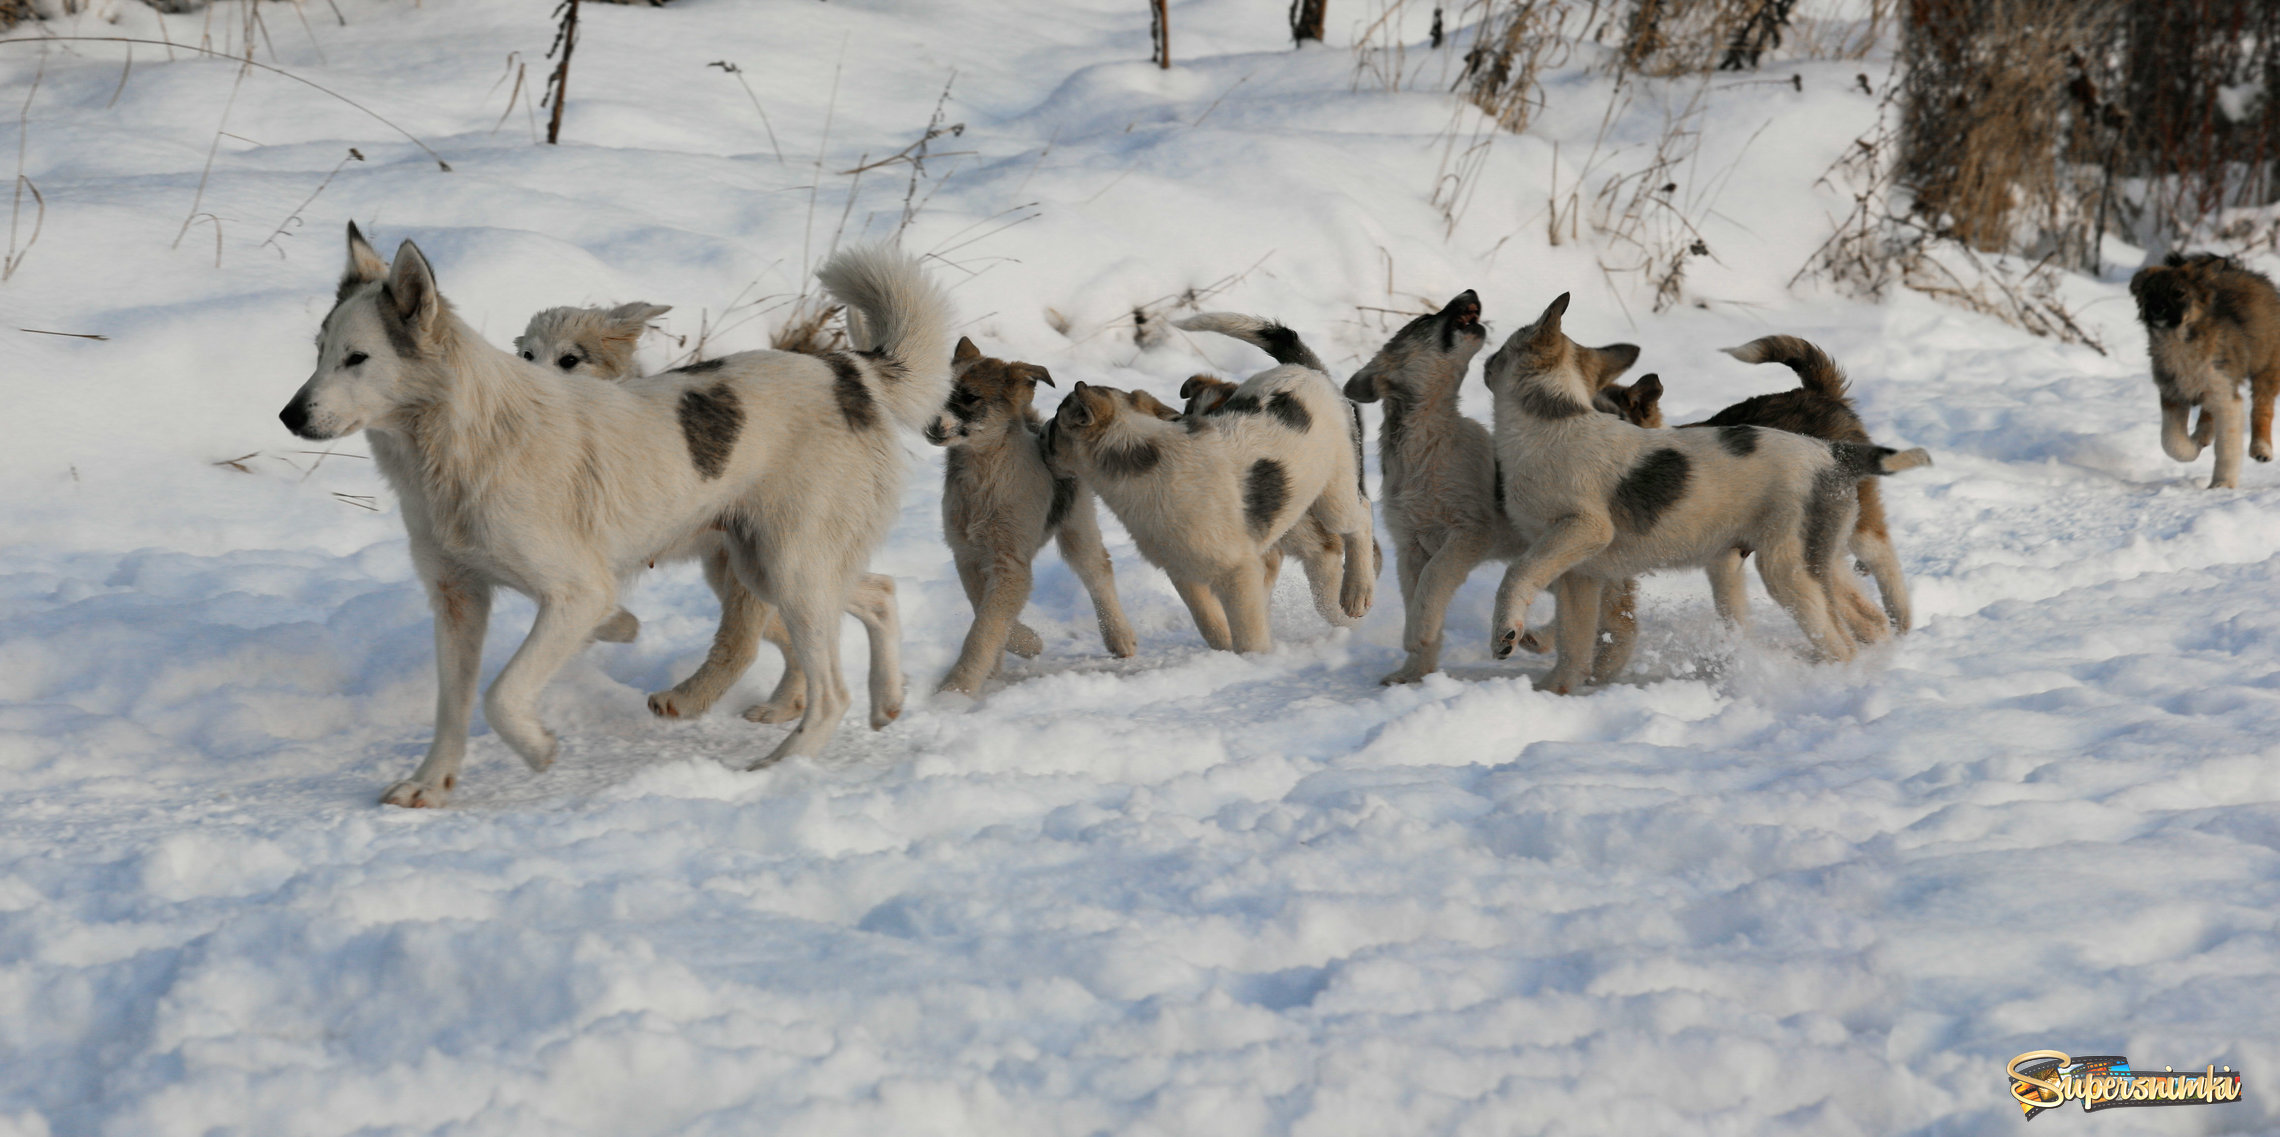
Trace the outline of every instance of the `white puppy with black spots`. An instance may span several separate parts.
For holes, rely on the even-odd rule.
[[[1854,656],[1854,640],[1832,619],[1832,580],[1856,522],[1858,480],[1929,464],[1928,454],[1844,441],[1833,442],[1752,426],[1673,430],[1644,428],[1592,409],[1605,350],[1579,346],[1560,330],[1570,298],[1564,293],[1531,325],[1516,331],[1487,362],[1486,381],[1494,397],[1494,432],[1507,516],[1528,548],[1509,568],[1497,598],[1491,645],[1501,659],[1520,644],[1528,604],[1539,591],[1558,583],[1557,661],[1544,686],[1561,694],[1583,687],[1590,674],[1602,588],[1656,570],[1705,567],[1744,548],[1756,551],[1760,573],[1773,598],[1792,614],[1820,657],[1841,662]]]
[[[1375,560],[1370,510],[1360,491],[1357,452],[1350,433],[1351,411],[1326,374],[1308,367],[1286,364],[1261,373],[1241,384],[1233,401],[1258,410],[1193,417],[1174,415],[1148,394],[1077,383],[1059,406],[1044,435],[1047,458],[1058,470],[1076,473],[1123,522],[1144,557],[1168,573],[1209,647],[1250,653],[1270,650],[1266,556],[1301,516],[1310,516],[1343,542],[1344,569],[1339,605],[1350,618],[1364,616],[1373,597]]]

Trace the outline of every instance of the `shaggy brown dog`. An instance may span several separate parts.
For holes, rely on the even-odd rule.
[[[2237,487],[2243,429],[2240,385],[2250,383],[2253,402],[2251,455],[2259,461],[2272,460],[2271,424],[2275,395],[2280,393],[2280,294],[2269,279],[2224,257],[2207,254],[2184,256],[2172,253],[2163,264],[2139,270],[2130,286],[2148,333],[2153,375],[2163,416],[2163,447],[2168,455],[2181,462],[2193,461],[2213,439],[2217,450],[2211,488]],[[2201,408],[2198,421],[2189,433],[2186,418],[2194,406]]]

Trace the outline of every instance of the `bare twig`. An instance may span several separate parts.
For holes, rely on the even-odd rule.
[[[771,145],[771,149],[781,166],[785,160],[765,110],[745,76],[741,67],[734,62],[718,60],[707,64],[707,67],[718,68],[737,79],[742,86],[760,118]]]
[[[19,331],[31,334],[36,334],[101,341],[109,341],[109,336],[96,333],[80,333],[62,332],[19,327]]]
[[[12,201],[9,249],[5,259],[0,261],[0,282],[10,279],[37,240],[44,225],[44,196],[24,173],[28,135],[28,112],[44,73],[46,55],[43,51],[40,64],[19,114],[19,153]],[[19,229],[21,200],[27,188],[32,194],[37,209],[34,231],[19,249],[17,238]]]
[[[358,149],[350,147],[346,154],[326,176],[316,189],[294,209],[259,247],[268,247],[276,243],[288,228],[298,224],[303,210],[317,198],[350,160],[363,161],[364,157]],[[280,256],[284,256],[284,250],[279,245]]]
[[[566,97],[566,87],[572,55],[577,39],[577,21],[580,0],[561,0],[553,14],[560,20],[554,43],[547,55],[552,58],[557,47],[561,52],[560,61],[549,79],[546,98],[551,101],[552,111],[546,139],[548,144],[558,144]]]

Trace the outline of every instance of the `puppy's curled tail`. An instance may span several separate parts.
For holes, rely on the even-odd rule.
[[[1727,354],[1747,363],[1779,363],[1790,367],[1798,376],[1804,388],[1834,399],[1845,400],[1849,385],[1844,374],[1832,358],[1814,344],[1800,337],[1785,335],[1769,335],[1735,348],[1724,349]]]
[[[841,250],[816,272],[824,287],[848,309],[850,331],[856,347],[879,364],[878,396],[896,419],[912,430],[920,430],[950,396],[953,310],[947,296],[923,270],[918,258],[886,245]]]
[[[1855,479],[1893,474],[1932,464],[1932,459],[1926,450],[1920,447],[1904,451],[1863,443],[1838,441],[1829,443],[1840,475]]]
[[[1254,316],[1227,312],[1202,314],[1177,321],[1175,326],[1189,331],[1212,331],[1245,341],[1264,350],[1279,364],[1296,364],[1327,373],[1327,369],[1295,332],[1280,323]]]

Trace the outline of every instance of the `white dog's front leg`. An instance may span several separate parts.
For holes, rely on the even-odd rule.
[[[607,577],[572,585],[539,597],[538,613],[532,630],[491,687],[485,698],[485,714],[493,728],[533,771],[545,771],[557,757],[558,741],[535,714],[538,695],[564,664],[584,647],[588,632],[615,606],[613,582]]]
[[[462,574],[446,572],[428,584],[434,614],[438,683],[434,737],[426,757],[411,777],[388,787],[381,803],[412,808],[442,806],[455,788],[466,747],[492,595],[491,585]]]
[[[1561,577],[1555,584],[1556,609],[1555,624],[1556,657],[1554,667],[1541,686],[1557,694],[1570,694],[1582,689],[1588,682],[1599,636],[1602,583],[1596,579],[1581,577],[1571,573]]]
[[[2190,422],[2192,410],[2191,404],[2163,399],[2160,403],[2162,418],[2162,443],[2165,453],[2175,461],[2190,462],[2198,457],[2207,440],[2198,437]],[[2203,411],[2203,421],[2207,423],[2207,414]]]
[[[1613,522],[1603,514],[1576,513],[1553,522],[1508,571],[1499,592],[1497,622],[1492,631],[1492,646],[1497,659],[1509,658],[1525,631],[1526,609],[1535,596],[1577,564],[1603,551],[1614,538]],[[1581,616],[1597,629],[1596,605],[1590,613]]]
[[[839,586],[803,587],[803,582],[777,574],[784,587],[774,597],[789,640],[789,658],[797,660],[808,679],[808,706],[796,726],[769,754],[747,766],[748,770],[762,768],[794,756],[812,755],[821,751],[833,734],[850,701],[839,672],[836,630],[847,590]]]
[[[868,636],[870,663],[868,677],[871,727],[875,730],[883,729],[902,714],[904,693],[899,651],[900,647],[899,611],[893,578],[882,574],[866,574],[857,581],[846,607],[863,623]]]
[[[2214,429],[2215,468],[2209,488],[2234,488],[2238,486],[2244,447],[2244,418],[2242,400],[2237,392],[2229,391],[2204,403],[2203,412],[2205,419],[2213,415]]]

